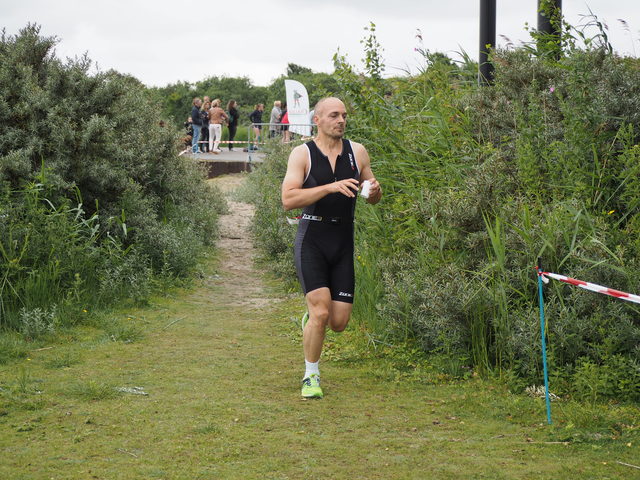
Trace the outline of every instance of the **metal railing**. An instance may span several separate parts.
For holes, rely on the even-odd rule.
[[[275,123],[251,123],[247,129],[247,140],[219,141],[220,145],[239,144],[245,145],[246,150],[248,154],[248,163],[253,161],[252,155],[260,150],[258,145],[265,145],[265,140],[264,135],[267,134],[267,139],[272,138],[279,137],[284,143],[288,143],[298,138],[304,141],[313,137],[317,128],[317,124],[305,123],[291,123],[287,124]],[[292,126],[297,127],[310,127],[311,135],[307,136],[292,132],[288,128]],[[188,146],[177,155],[191,154],[192,147]],[[209,140],[199,140],[197,144],[208,144]],[[259,130],[262,134],[256,135],[256,130],[258,126],[263,128]],[[273,137],[270,132],[275,132]],[[275,130],[270,129],[274,126]],[[287,127],[286,131],[283,127]]]
[[[290,123],[286,124],[278,123],[251,123],[248,128],[247,139],[248,162],[252,162],[252,153],[258,152],[258,145],[265,145],[265,141],[264,134],[267,133],[267,138],[274,138],[270,132],[275,132],[275,136],[280,138],[284,143],[288,143],[298,137],[303,140],[309,139],[314,136],[314,129],[317,125],[309,123]],[[291,126],[296,127],[310,127],[311,135],[307,136],[302,135],[290,131]],[[256,136],[256,129],[263,133]],[[289,134],[288,139],[285,134],[287,131]],[[273,126],[275,130],[270,129]],[[258,130],[257,127],[263,127]],[[283,127],[287,127],[286,131]],[[269,127],[268,129],[264,127]]]

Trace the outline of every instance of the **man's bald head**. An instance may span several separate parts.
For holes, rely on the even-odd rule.
[[[340,107],[343,109],[345,108],[344,104],[339,98],[335,97],[325,97],[318,101],[315,106],[314,115],[321,116],[328,110],[332,107]]]

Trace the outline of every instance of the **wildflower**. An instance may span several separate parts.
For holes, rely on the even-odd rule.
[[[608,215],[610,215],[614,213],[615,211],[616,210],[612,210],[608,212]]]
[[[83,309],[83,311],[82,309],[83,313],[87,313],[88,312],[87,309]]]
[[[554,93],[555,89],[554,85],[553,87],[552,85],[549,89],[550,94],[551,93]]]

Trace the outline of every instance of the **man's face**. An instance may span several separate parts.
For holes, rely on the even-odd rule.
[[[332,99],[324,102],[319,111],[314,115],[314,119],[318,126],[318,130],[324,134],[332,138],[342,138],[345,130],[347,113],[344,105],[339,99]]]
[[[202,102],[199,98],[198,100],[196,100],[195,104],[198,108],[199,107],[202,105]]]

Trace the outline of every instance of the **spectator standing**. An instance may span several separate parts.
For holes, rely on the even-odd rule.
[[[285,143],[289,143],[290,139],[289,122],[288,116],[288,112],[286,106],[286,104],[284,104],[282,112],[283,112],[281,120],[282,129],[283,133],[283,142]]]
[[[189,148],[192,144],[193,134],[193,125],[192,118],[190,115],[185,123],[184,121],[185,135],[183,138],[185,148]]]
[[[274,105],[271,111],[269,123],[269,138],[273,138],[277,135],[279,128],[277,124],[281,122],[280,121],[282,116],[281,103],[278,99],[277,101],[274,101]]]
[[[209,147],[212,152],[216,154],[220,153],[219,145],[222,137],[222,124],[229,118],[221,107],[220,108],[221,100],[216,98],[212,103],[209,112],[209,131],[210,135],[209,140]]]
[[[239,113],[237,109],[237,105],[235,100],[229,100],[227,107],[228,116],[229,140],[228,146],[230,151],[233,151],[233,141],[236,134],[239,117]]]
[[[210,135],[209,122],[209,110],[211,106],[210,102],[205,101],[202,106],[201,112],[200,112],[202,120],[202,126],[201,133],[200,137],[201,151],[207,152],[210,151],[210,143],[209,139]]]
[[[191,113],[193,133],[192,140],[192,153],[198,153],[199,151],[198,144],[200,136],[200,132],[202,128],[202,119],[200,113],[200,108],[202,105],[202,100],[196,96],[193,100],[193,104]]]
[[[255,137],[254,144],[254,149],[257,149],[257,145],[260,140],[260,135],[262,127],[261,122],[262,124],[262,116],[264,109],[264,104],[257,104],[254,111],[249,115],[249,118],[252,123]]]

